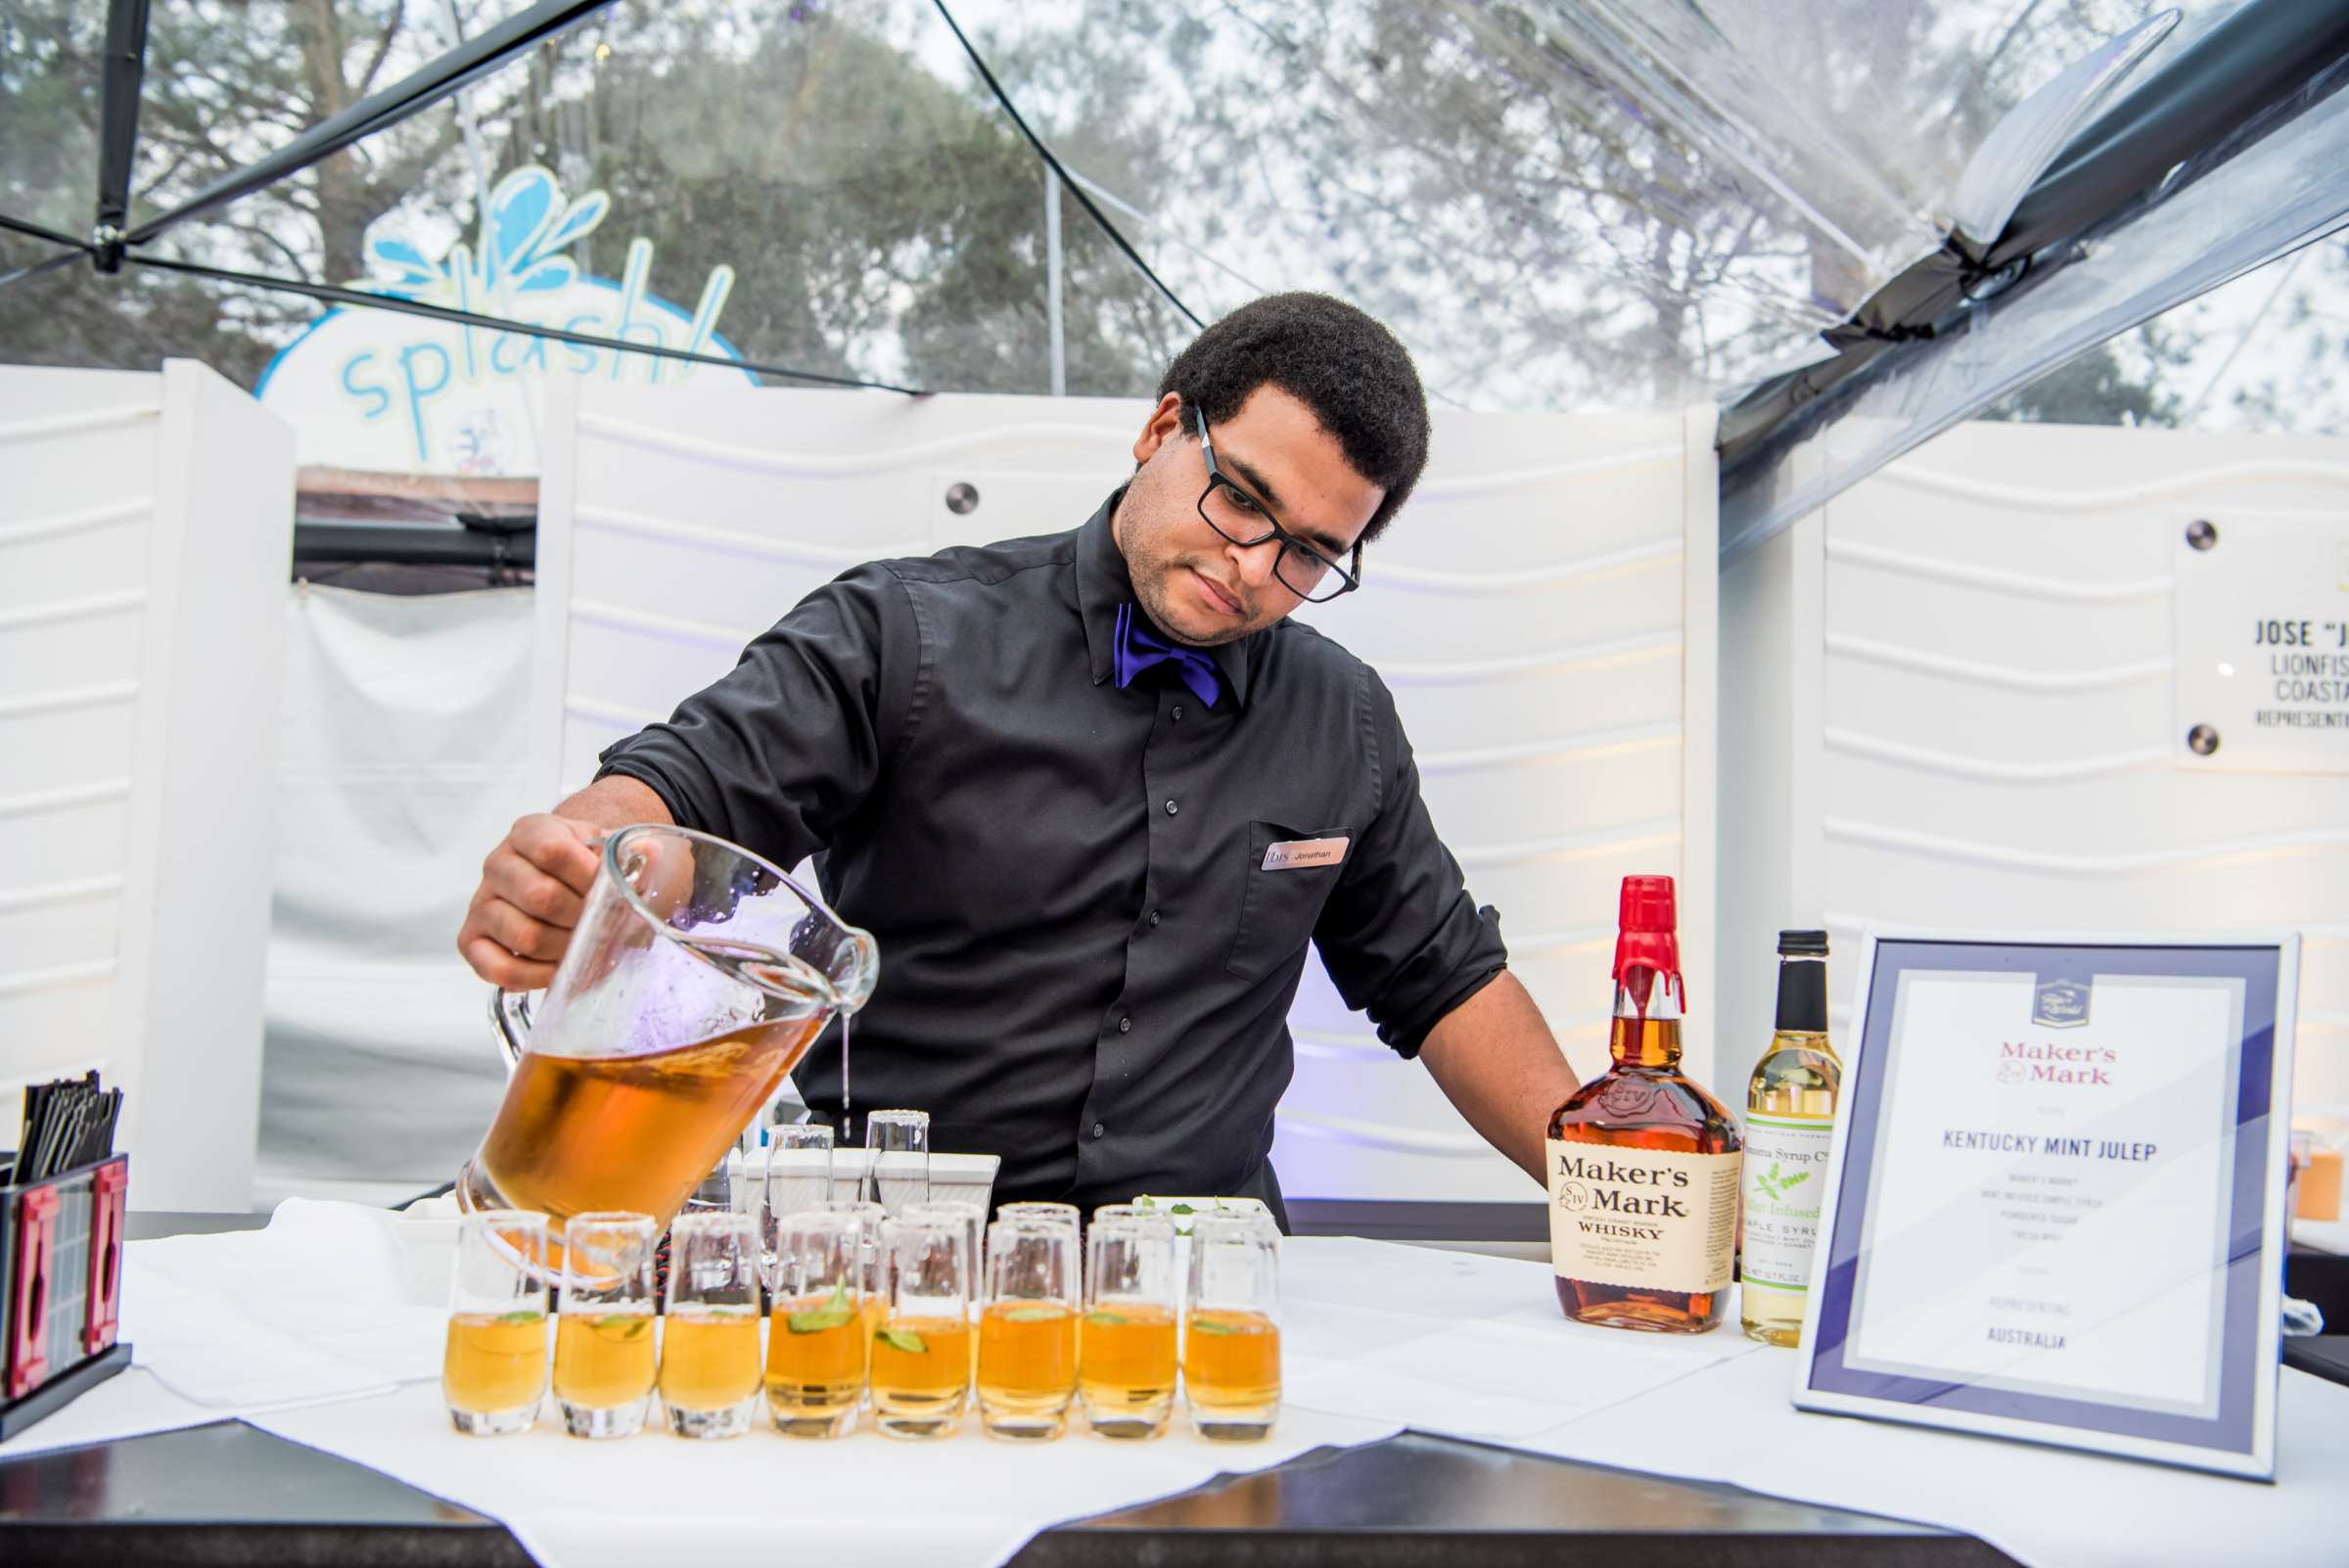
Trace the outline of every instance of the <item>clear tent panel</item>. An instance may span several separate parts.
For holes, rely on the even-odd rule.
[[[2191,183],[2089,242],[2085,257],[2012,299],[1987,299],[1970,306],[1962,329],[1946,334],[1867,383],[1829,423],[1725,482],[1721,530],[1725,556],[1758,544],[1887,462],[2066,363],[2193,299],[2349,227],[2349,92],[2334,92]]]
[[[437,104],[270,186],[161,231],[150,254],[237,272],[394,294],[509,319],[541,322],[563,280],[598,278],[712,314],[719,346],[755,363],[928,388],[1043,392],[1049,388],[1045,173],[926,4],[827,7],[786,0],[675,4],[634,0],[599,10]],[[281,147],[331,104],[385,85],[448,45],[447,7],[345,4],[341,39],[303,67],[294,17],[323,8],[253,5],[248,41],[202,0],[162,0],[151,40],[133,224],[163,214],[226,173]],[[151,364],[161,351],[198,355],[248,387],[321,309],[309,300],[130,267],[101,279],[84,264],[0,293],[0,342],[10,355],[100,364]],[[1147,391],[1190,323],[1072,207],[1062,251],[1071,392]],[[1100,166],[1114,179],[1145,164],[1144,147],[1105,137]],[[210,123],[233,82],[235,137],[174,129]],[[510,8],[481,8],[458,19],[469,36]],[[71,174],[78,200],[90,191],[94,155]]]
[[[1064,386],[1071,392],[1146,392],[1192,324],[1075,205],[1080,191],[1124,231],[1192,314],[1208,319],[1272,289],[1319,287],[1359,300],[1397,328],[1439,400],[1463,407],[1558,409],[1700,401],[1823,352],[1818,337],[1941,240],[1986,138],[2032,92],[2147,14],[2136,0],[1340,0],[1311,8],[1255,0],[1180,9],[1128,0],[948,0],[954,14],[1073,179],[1059,205]],[[691,310],[718,289],[716,335],[750,361],[941,390],[1046,392],[1053,385],[1047,177],[933,6],[919,0],[630,0],[601,10],[443,101],[263,191],[161,234],[153,253],[232,270],[415,293],[495,314],[530,311],[520,270],[624,279],[638,239],[652,247],[645,288]],[[156,0],[132,220],[166,211],[209,182],[521,9],[508,0]],[[13,357],[128,365],[192,352],[248,385],[319,310],[315,302],[132,269],[109,279],[79,266],[0,292],[0,348]],[[84,234],[96,157],[103,8],[61,0],[12,0],[0,28],[53,42],[0,58],[0,209]],[[2184,21],[2136,71],[2140,81],[2236,8],[2236,0],[2187,0]],[[552,184],[494,211],[506,180],[538,168]],[[539,254],[505,253],[550,211]],[[458,288],[458,246],[480,287]],[[600,191],[601,217],[573,208]]]
[[[0,213],[78,238],[88,235],[93,219],[92,201],[99,156],[99,107],[102,94],[101,61],[106,33],[106,7],[64,0],[11,0],[0,8]]]
[[[2144,17],[2134,3],[1888,5],[1875,0],[1748,0],[1739,4],[1483,4],[1468,0],[1349,0],[1309,8],[1250,0],[1178,11],[1148,4],[965,0],[953,10],[1070,170],[1135,213],[1136,243],[1192,307],[1210,318],[1261,291],[1309,286],[1354,298],[1398,329],[1439,397],[1483,407],[1543,409],[1700,399],[1821,352],[1816,336],[1942,241],[1951,201],[1974,152],[2010,109],[2066,66]],[[1144,188],[1124,190],[1093,167],[1095,140],[1119,125],[1155,140]],[[2234,7],[2197,4],[2138,69],[2147,74]]]
[[[2186,301],[2048,372],[1982,412],[1982,418],[2076,424],[2129,424],[2206,431],[2277,434],[2329,434],[2349,430],[2349,237],[2337,232]]]

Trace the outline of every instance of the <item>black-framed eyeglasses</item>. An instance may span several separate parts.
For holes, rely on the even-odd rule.
[[[1280,548],[1274,564],[1274,576],[1290,591],[1309,603],[1326,603],[1360,586],[1361,545],[1354,545],[1351,570],[1338,564],[1313,545],[1282,528],[1262,501],[1219,469],[1205,415],[1193,409],[1210,480],[1197,504],[1201,516],[1221,537],[1244,549],[1278,539]]]

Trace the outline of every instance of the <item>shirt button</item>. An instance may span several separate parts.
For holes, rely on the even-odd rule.
[[[1175,705],[1172,711],[1172,720],[1178,721],[1182,718],[1184,711],[1180,705]]]
[[[1162,917],[1160,911],[1154,909],[1148,913],[1147,922],[1150,927],[1155,928],[1160,925]]]
[[[1120,1018],[1118,1028],[1121,1035],[1129,1033],[1131,1028],[1131,1021],[1129,1016]]]
[[[1091,1128],[1091,1136],[1097,1140],[1105,1134],[1105,1126],[1097,1121]]]
[[[1166,813],[1171,816],[1177,814],[1178,808],[1176,802],[1170,800],[1165,803]]]

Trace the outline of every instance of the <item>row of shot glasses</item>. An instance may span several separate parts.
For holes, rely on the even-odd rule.
[[[1202,1214],[1194,1221],[1186,1289],[1178,1294],[1175,1227],[1166,1215],[1122,1204],[1101,1208],[1081,1243],[1077,1210],[1065,1204],[1006,1204],[990,1225],[977,1203],[907,1202],[892,1217],[879,1202],[852,1201],[756,1217],[723,1211],[682,1215],[673,1224],[665,1310],[656,1314],[654,1221],[638,1214],[577,1215],[551,1239],[545,1216],[506,1210],[467,1217],[461,1232],[443,1379],[458,1430],[483,1434],[528,1430],[550,1384],[567,1432],[593,1439],[632,1435],[644,1426],[656,1395],[679,1436],[723,1439],[751,1431],[761,1402],[777,1431],[808,1439],[846,1436],[869,1409],[876,1430],[905,1440],[949,1436],[973,1403],[989,1435],[1015,1442],[1058,1438],[1074,1407],[1105,1438],[1153,1438],[1166,1428],[1180,1391],[1196,1431],[1211,1439],[1252,1439],[1267,1433],[1279,1407],[1278,1233],[1264,1215]],[[550,1279],[562,1286],[549,1356]]]

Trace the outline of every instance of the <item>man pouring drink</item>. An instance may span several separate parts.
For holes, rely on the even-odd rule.
[[[1326,296],[1283,295],[1257,300],[1212,326],[1173,361],[1131,450],[1138,468],[1082,528],[856,568],[809,595],[746,649],[735,670],[604,754],[598,778],[549,812],[523,817],[488,856],[457,945],[479,975],[512,992],[545,987],[572,939],[599,863],[594,844],[628,823],[670,823],[715,835],[784,867],[816,853],[822,895],[843,919],[873,934],[887,961],[854,1029],[857,1099],[931,1113],[933,1148],[1000,1155],[996,1200],[1062,1199],[1086,1209],[1147,1192],[1254,1196],[1282,1211],[1270,1158],[1273,1111],[1293,1068],[1286,1017],[1312,942],[1340,992],[1401,1056],[1417,1056],[1475,1130],[1539,1182],[1547,1116],[1577,1082],[1431,822],[1392,697],[1370,668],[1290,615],[1298,605],[1369,589],[1362,557],[1407,499],[1427,457],[1426,402],[1406,352],[1370,317]],[[843,1099],[841,1053],[819,1042],[794,1076],[814,1114],[837,1122]]]

